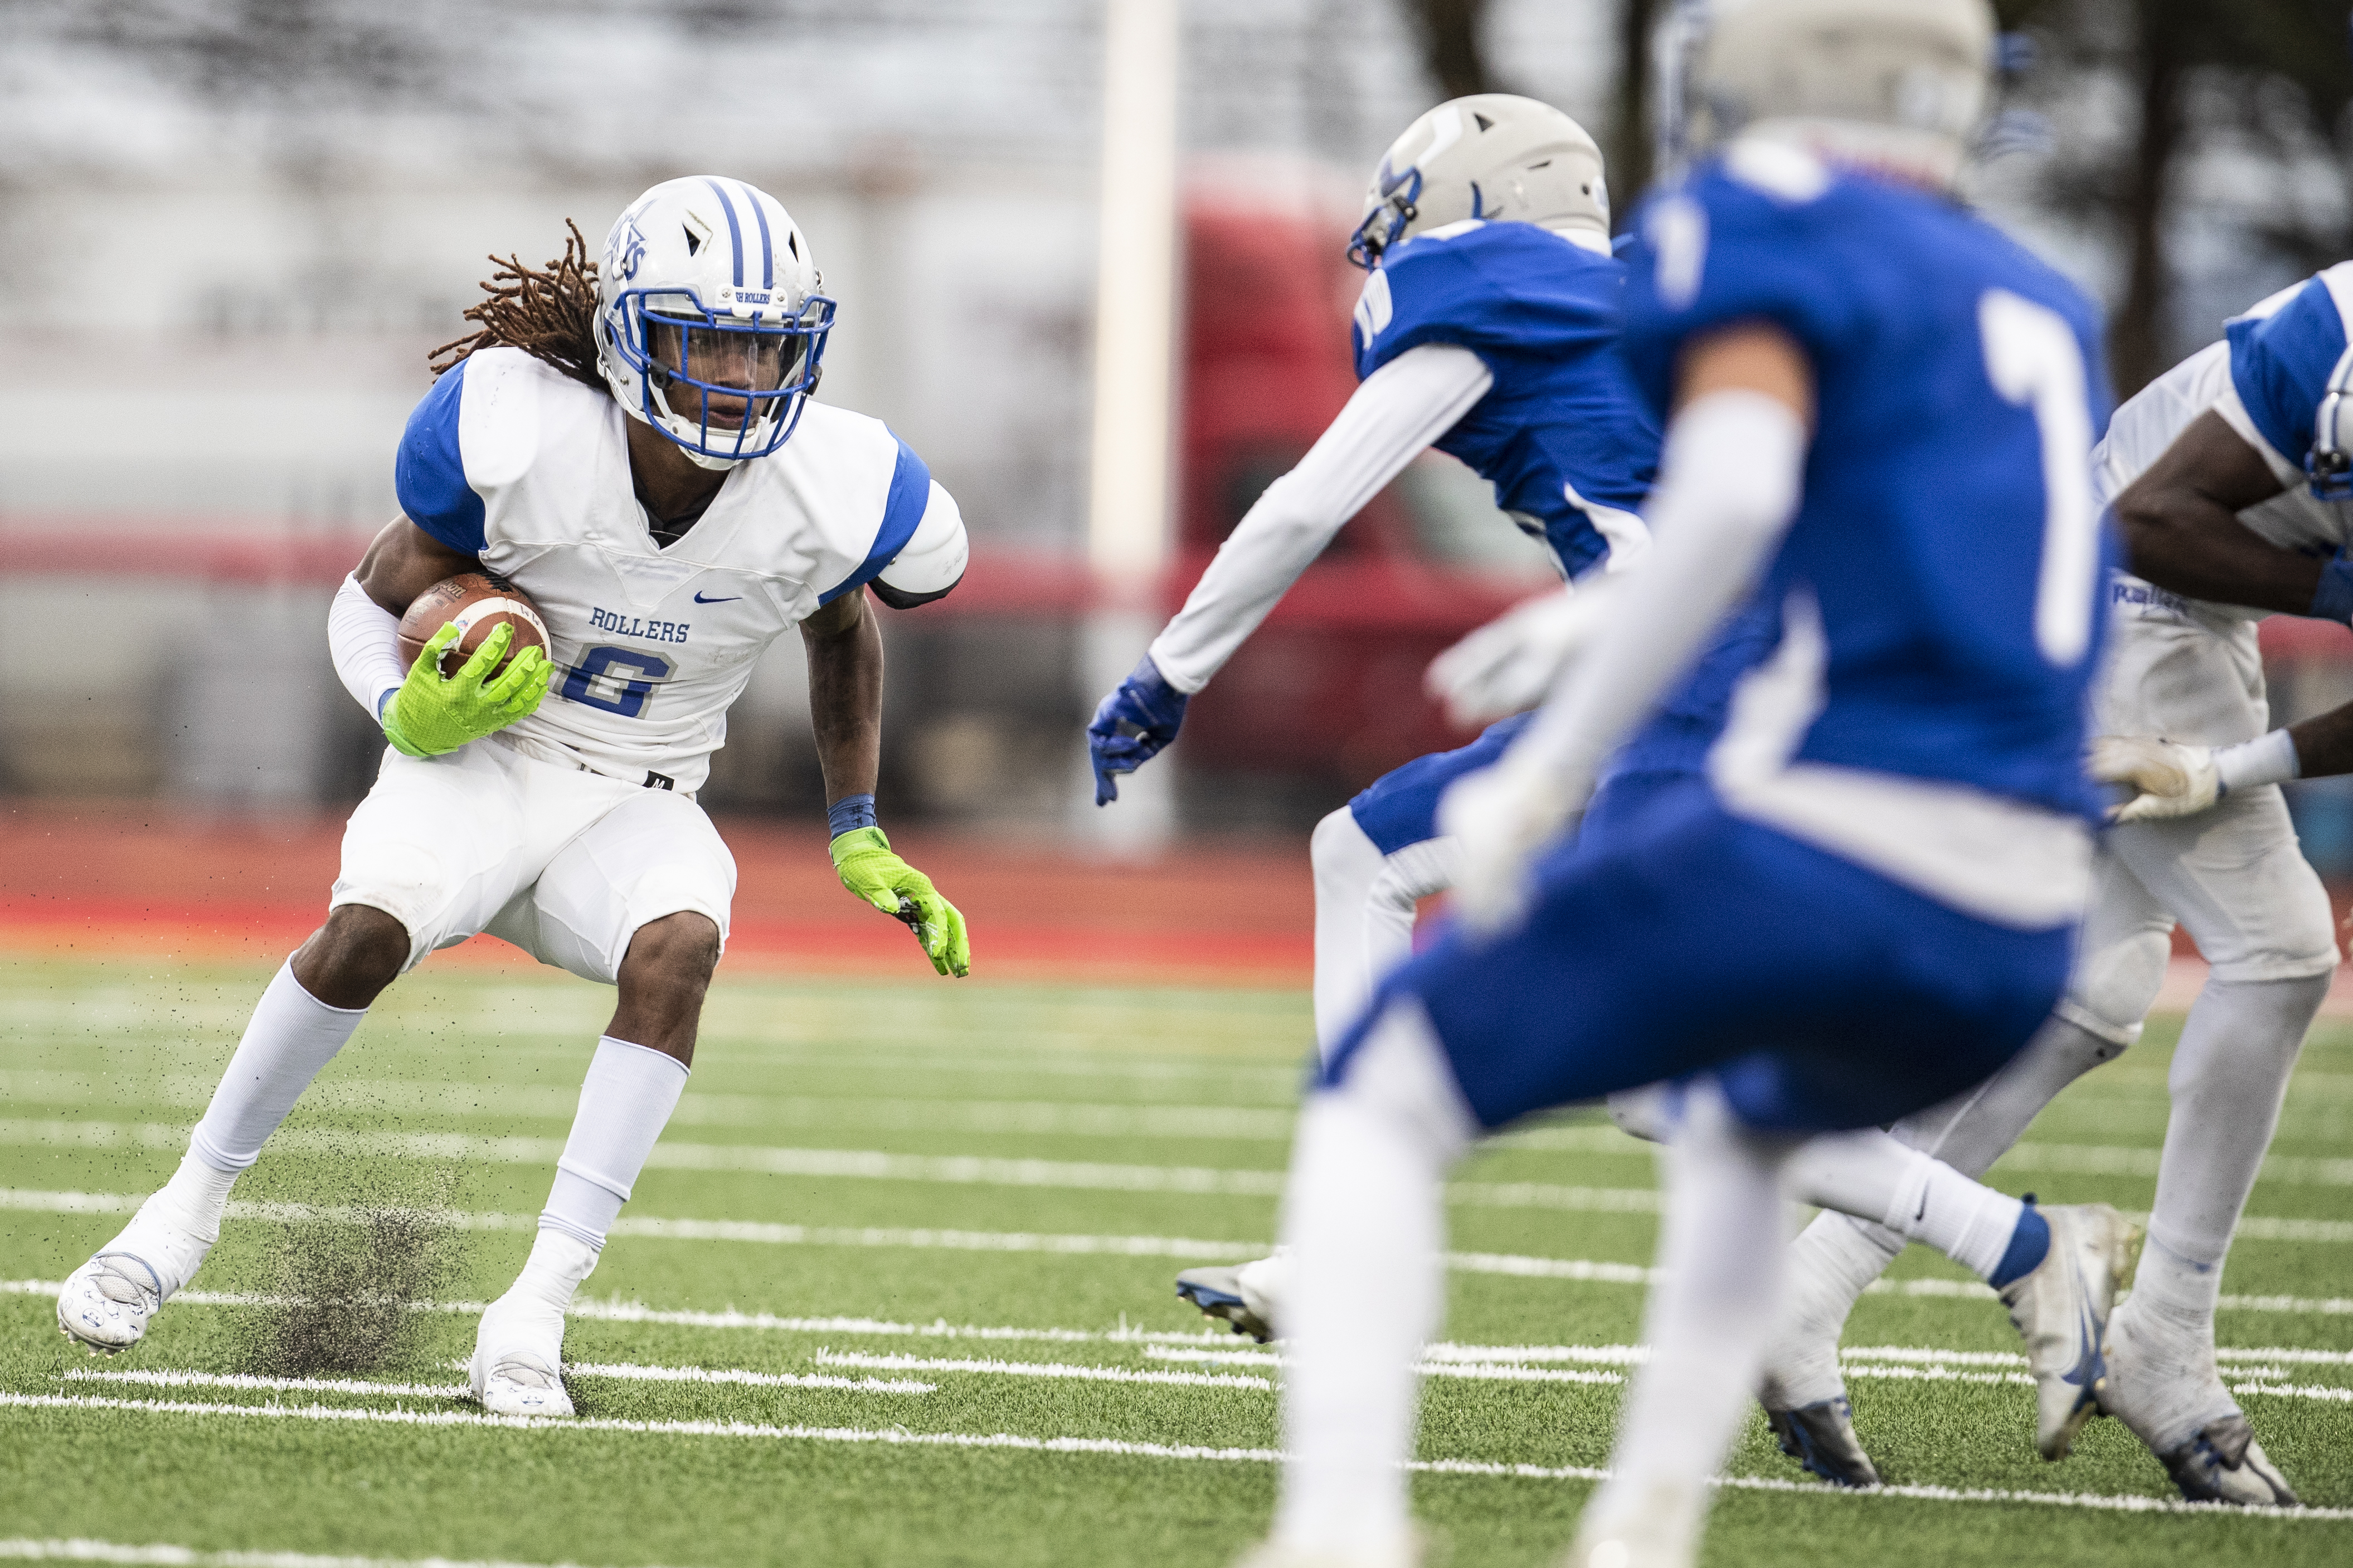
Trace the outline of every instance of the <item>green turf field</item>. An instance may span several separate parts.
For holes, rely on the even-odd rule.
[[[391,993],[237,1192],[241,1203],[205,1272],[132,1354],[98,1362],[55,1331],[54,1288],[171,1169],[265,973],[0,959],[0,1556],[64,1539],[236,1552],[583,1564],[1222,1564],[1262,1530],[1273,1493],[1277,1365],[1174,1300],[1170,1276],[1186,1262],[1245,1257],[1269,1238],[1309,1015],[1303,993],[722,981],[685,1100],[587,1289],[565,1345],[579,1422],[524,1429],[484,1420],[453,1395],[479,1304],[519,1268],[609,994],[573,980],[428,968]],[[2135,1510],[2170,1495],[2160,1468],[2113,1422],[2094,1422],[2073,1460],[2046,1467],[2031,1452],[2031,1394],[2000,1360],[2015,1340],[1995,1304],[1916,1247],[1850,1326],[1850,1381],[1862,1433],[1892,1486],[1879,1495],[1835,1494],[1807,1480],[1749,1427],[1716,1511],[1709,1563],[2348,1563],[2353,1550],[2353,1028],[2316,1031],[2226,1281],[2226,1369],[2274,1458],[2325,1516],[2295,1521]],[[1544,1563],[1564,1545],[1608,1444],[1656,1227],[1650,1155],[1588,1116],[1524,1132],[1459,1173],[1448,1345],[1433,1349],[1417,1497],[1438,1564]],[[1995,1176],[2010,1189],[2147,1208],[2164,1122],[2168,1026],[2068,1094]],[[327,1280],[363,1296],[333,1310],[284,1300],[292,1281]]]

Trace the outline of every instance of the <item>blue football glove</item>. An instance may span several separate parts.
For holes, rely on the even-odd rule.
[[[2353,563],[2343,550],[2324,564],[2313,601],[2306,614],[2310,616],[2353,624]]]
[[[1170,685],[1147,653],[1118,689],[1101,701],[1087,732],[1092,762],[1096,780],[1095,804],[1100,806],[1118,798],[1115,775],[1132,773],[1176,739],[1189,696]]]

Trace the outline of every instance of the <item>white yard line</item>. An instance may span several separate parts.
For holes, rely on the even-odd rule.
[[[349,1407],[229,1405],[0,1394],[0,1407],[110,1411],[159,1415],[470,1428],[527,1432],[557,1437],[569,1434],[611,1433],[675,1436],[712,1436],[845,1444],[1002,1450],[1265,1465],[1282,1461],[1278,1450],[1159,1445],[1113,1439],[1029,1436],[1010,1434],[919,1433],[898,1429],[828,1428],[712,1421],[646,1422],[596,1417],[546,1420],[438,1411],[392,1411]],[[2260,1518],[2301,1524],[2353,1522],[2353,1508],[2243,1509],[2140,1495],[2112,1495],[1890,1485],[1859,1491],[1775,1477],[1724,1477],[1716,1484],[1729,1489],[1773,1491],[1846,1504],[1886,1500],[2015,1504],[2138,1513],[2189,1514],[2221,1521]],[[1409,1468],[1430,1474],[1558,1481],[1607,1480],[1609,1472],[1598,1468],[1441,1459],[1414,1462]]]
[[[1031,1363],[977,1358],[925,1358],[896,1353],[839,1352],[820,1349],[812,1359],[819,1364],[877,1370],[965,1373],[1034,1378],[1220,1388],[1272,1392],[1275,1384],[1267,1378],[1245,1375],[1146,1370],[1079,1363]]]
[[[62,1374],[67,1380],[170,1387],[215,1387],[243,1390],[461,1399],[471,1394],[469,1384],[431,1384],[386,1383],[363,1379],[280,1377],[155,1369],[109,1370],[69,1368]],[[935,1392],[935,1384],[913,1381],[635,1364],[566,1363],[563,1369],[565,1376],[662,1383],[702,1384],[915,1394]]]
[[[128,1545],[87,1539],[49,1539],[0,1538],[0,1559],[121,1564],[135,1568],[543,1568],[503,1562],[459,1562],[438,1557],[412,1559],[332,1556],[279,1552],[205,1552],[171,1544]],[[571,1564],[557,1564],[552,1568],[572,1568]]]
[[[611,1227],[612,1236],[678,1240],[714,1240],[765,1245],[1179,1258],[1196,1263],[1263,1256],[1272,1248],[1271,1241],[997,1232],[889,1227],[823,1227],[765,1222],[690,1220],[624,1215]],[[1456,1251],[1446,1255],[1447,1268],[1461,1273],[1646,1287],[1658,1279],[1657,1270],[1639,1264]],[[0,1210],[84,1214],[131,1214],[140,1207],[143,1195],[0,1188]],[[227,1217],[284,1223],[365,1223],[375,1212],[349,1206],[230,1202]],[[2308,1315],[2353,1315],[2353,1298],[2223,1295],[2218,1303],[2223,1310]],[[1864,1293],[1924,1299],[1994,1300],[1994,1292],[1979,1282],[1927,1279],[1872,1281]],[[463,1230],[535,1231],[537,1215],[435,1209],[416,1211],[425,1221]]]
[[[670,1119],[671,1126],[862,1128],[871,1130],[1288,1142],[1298,1115],[1293,1108],[1093,1102],[698,1093],[691,1089]],[[577,1090],[517,1085],[457,1085],[428,1079],[359,1079],[331,1081],[305,1092],[304,1108],[366,1112],[398,1108],[403,1113],[459,1120],[495,1118],[570,1121],[576,1109]],[[198,1107],[209,1102],[213,1083],[179,1074],[151,1091],[80,1074],[0,1071],[0,1095],[17,1104]],[[88,1146],[183,1148],[188,1132],[182,1123],[112,1123],[64,1119],[12,1118],[0,1121],[0,1142],[79,1143]],[[1645,1147],[1614,1132],[1635,1153]]]

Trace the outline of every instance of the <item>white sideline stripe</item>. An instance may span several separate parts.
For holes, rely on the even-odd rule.
[[[1517,1364],[1505,1355],[1490,1359],[1428,1358],[1417,1362],[1413,1371],[1421,1375],[1463,1380],[1617,1384],[1624,1381],[1619,1373]],[[1279,1369],[1293,1364],[1293,1358],[1270,1352],[1239,1352],[1149,1344],[1143,1351],[1146,1360]]]
[[[58,1561],[136,1565],[140,1568],[544,1568],[502,1562],[461,1562],[440,1558],[406,1559],[332,1556],[277,1552],[202,1552],[173,1544],[126,1545],[88,1539],[49,1539],[0,1538],[0,1559],[28,1561]],[[552,1568],[573,1568],[568,1563]]]
[[[939,1184],[1279,1198],[1288,1176],[1285,1171],[1151,1165],[962,1155],[931,1156],[870,1151],[662,1142],[654,1145],[647,1169],[738,1172],[803,1178],[898,1181]],[[285,1152],[553,1165],[565,1148],[563,1139],[483,1136],[460,1133],[400,1133],[298,1130],[277,1133],[271,1143]],[[1651,1188],[1603,1188],[1537,1183],[1450,1183],[1448,1200],[1472,1206],[1556,1209],[1573,1212],[1658,1213],[1663,1194]],[[160,1124],[0,1120],[0,1142],[59,1143],[118,1146],[146,1138],[155,1147],[172,1147],[185,1142],[185,1131]]]
[[[67,1380],[173,1387],[213,1387],[264,1391],[443,1398],[469,1398],[470,1384],[397,1384],[362,1379],[284,1377],[163,1369],[100,1370],[71,1368],[62,1374]],[[902,1394],[934,1393],[934,1384],[913,1381],[660,1366],[623,1363],[582,1363],[566,1362],[562,1369],[565,1376],[666,1383],[714,1384]]]
[[[827,1428],[711,1421],[649,1422],[595,1417],[551,1420],[451,1412],[386,1411],[351,1407],[222,1405],[0,1393],[0,1407],[116,1410],[140,1413],[495,1429],[552,1435],[611,1432],[654,1436],[717,1436],[1091,1455],[1274,1465],[1285,1458],[1279,1450],[1159,1445],[1113,1439],[1027,1436],[1009,1434],[916,1433],[900,1429]],[[2220,1519],[2263,1519],[2306,1524],[2353,1521],[2353,1508],[2241,1508],[2155,1497],[1949,1488],[1931,1485],[1884,1486],[1860,1491],[1780,1478],[1721,1477],[1713,1483],[1727,1489],[1770,1491],[1841,1502],[1885,1500],[2034,1505],[2135,1513],[2193,1514]],[[1545,1480],[1601,1481],[1610,1478],[1607,1469],[1451,1459],[1415,1461],[1407,1468],[1421,1473]]]
[[[2013,1145],[1997,1161],[1996,1171],[2121,1175],[2154,1179],[2159,1168],[2160,1151],[2149,1147],[2027,1141]],[[1632,1157],[1654,1155],[1661,1146],[1639,1140],[1609,1125],[1588,1125],[1535,1128],[1497,1135],[1488,1146],[1527,1152]],[[2353,1185],[2353,1159],[2271,1154],[2261,1166],[2260,1180],[2282,1184],[2341,1186]]]
[[[1145,1370],[1077,1363],[1013,1362],[991,1359],[925,1358],[896,1353],[838,1352],[820,1349],[813,1358],[818,1364],[889,1371],[952,1372],[1050,1379],[1226,1388],[1272,1392],[1275,1385],[1270,1379],[1244,1375]]]
[[[972,1101],[915,1097],[830,1097],[690,1092],[671,1117],[672,1126],[750,1126],[1288,1142],[1296,1126],[1296,1110],[1287,1108],[1021,1100]],[[460,1119],[494,1116],[569,1121],[577,1108],[575,1091],[512,1084],[456,1086],[431,1079],[352,1079],[314,1086],[304,1099],[312,1108],[374,1111],[396,1104],[406,1111]],[[2148,1147],[2026,1141],[2005,1152],[1997,1167],[2005,1171],[2122,1175],[2154,1180],[2161,1152]],[[0,1120],[0,1142],[184,1149],[187,1132],[182,1125],[15,1118]],[[1534,1128],[1498,1135],[1489,1146],[1512,1151],[1650,1159],[1660,1148],[1605,1124]],[[87,1074],[0,1070],[0,1094],[21,1102],[122,1104],[121,1088]],[[2353,1159],[2272,1154],[2262,1163],[2261,1180],[2280,1184],[2353,1186]],[[133,1104],[205,1105],[216,1085],[192,1075],[173,1075]],[[314,1128],[281,1131],[272,1142],[280,1148],[333,1152],[348,1135]],[[418,1140],[450,1139],[435,1157],[464,1157],[466,1134],[417,1134]]]
[[[420,1397],[444,1400],[463,1398],[470,1394],[470,1385],[464,1383],[440,1384],[396,1383],[364,1379],[283,1377],[164,1369],[101,1370],[69,1368],[61,1374],[66,1381],[169,1388],[199,1387],[265,1392],[299,1392],[394,1397]]]
[[[921,1184],[1103,1192],[1147,1192],[1217,1197],[1280,1197],[1288,1174],[1283,1171],[1056,1161],[1027,1158],[909,1155],[869,1151],[662,1142],[649,1154],[648,1168],[754,1173],[813,1179],[882,1180]],[[553,1165],[565,1147],[562,1140],[449,1133],[392,1133],[297,1129],[280,1132],[271,1140],[282,1152]],[[1463,1206],[1589,1213],[1657,1214],[1663,1211],[1664,1194],[1655,1188],[1599,1187],[1529,1182],[1459,1182],[1445,1186],[1446,1200]],[[152,1147],[176,1147],[185,1135],[165,1125],[0,1120],[0,1142],[115,1146],[152,1133]],[[2244,1215],[2233,1235],[2245,1239],[2353,1245],[2353,1221]],[[2145,1224],[2146,1213],[2127,1216]]]
[[[737,1369],[713,1369],[618,1363],[576,1363],[566,1362],[562,1368],[564,1375],[644,1382],[705,1384],[837,1390],[917,1394],[935,1392],[937,1385],[914,1380],[836,1377],[823,1374],[779,1373]]]
[[[624,1215],[607,1234],[662,1239],[904,1249],[1171,1258],[1200,1262],[1265,1256],[1273,1247],[1271,1241],[985,1232],[886,1227],[820,1227],[764,1222],[672,1219]],[[1658,1270],[1636,1264],[1484,1253],[1446,1253],[1445,1266],[1454,1272],[1648,1287],[1659,1279]],[[144,1198],[127,1194],[0,1188],[0,1210],[89,1214],[134,1213]],[[227,1217],[284,1223],[365,1223],[375,1211],[348,1206],[233,1202],[226,1207]],[[2353,1315],[2353,1298],[2225,1295],[2218,1299],[2220,1310],[2314,1315]],[[1927,1299],[1994,1300],[1995,1292],[1979,1282],[1929,1279],[1892,1281],[1873,1279],[1864,1293]],[[426,1221],[464,1230],[533,1231],[538,1216],[439,1209],[406,1211]],[[200,1300],[193,1291],[174,1299]]]
[[[961,1100],[918,1097],[797,1096],[695,1091],[691,1087],[670,1119],[670,1126],[857,1127],[887,1131],[1289,1142],[1298,1116],[1293,1108],[1026,1100]],[[304,1107],[368,1112],[397,1107],[405,1113],[466,1119],[493,1117],[570,1121],[576,1110],[577,1090],[500,1083],[456,1085],[431,1079],[346,1079],[315,1086],[304,1093]],[[152,1093],[105,1083],[83,1074],[0,1071],[0,1094],[19,1103],[126,1105],[167,1105],[200,1107],[210,1100],[214,1084],[188,1075],[174,1075]],[[0,1122],[0,1142],[65,1142],[181,1150],[186,1143],[186,1127],[154,1123],[121,1124],[125,1133],[36,1136],[36,1131],[57,1126],[107,1127],[108,1123],[13,1119]],[[1639,1153],[1644,1147],[1623,1134],[1613,1134]]]

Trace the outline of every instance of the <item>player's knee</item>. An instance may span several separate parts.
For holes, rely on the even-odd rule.
[[[645,923],[632,936],[618,975],[622,989],[657,994],[702,996],[722,952],[719,929],[708,917],[695,911],[680,911]]]
[[[412,939],[406,929],[391,914],[368,905],[346,904],[332,909],[327,922],[301,945],[291,960],[295,979],[316,999],[331,1007],[365,1008],[405,969],[411,952]]]
[[[2080,955],[2058,1016],[2091,1039],[2111,1047],[2102,1060],[2120,1053],[2138,1039],[2144,1018],[2162,987],[2172,947],[2169,931],[2142,931]]]
[[[1350,886],[1368,888],[1382,867],[1382,854],[1358,824],[1351,808],[1345,805],[1319,820],[1311,837],[1311,864],[1320,897]]]

